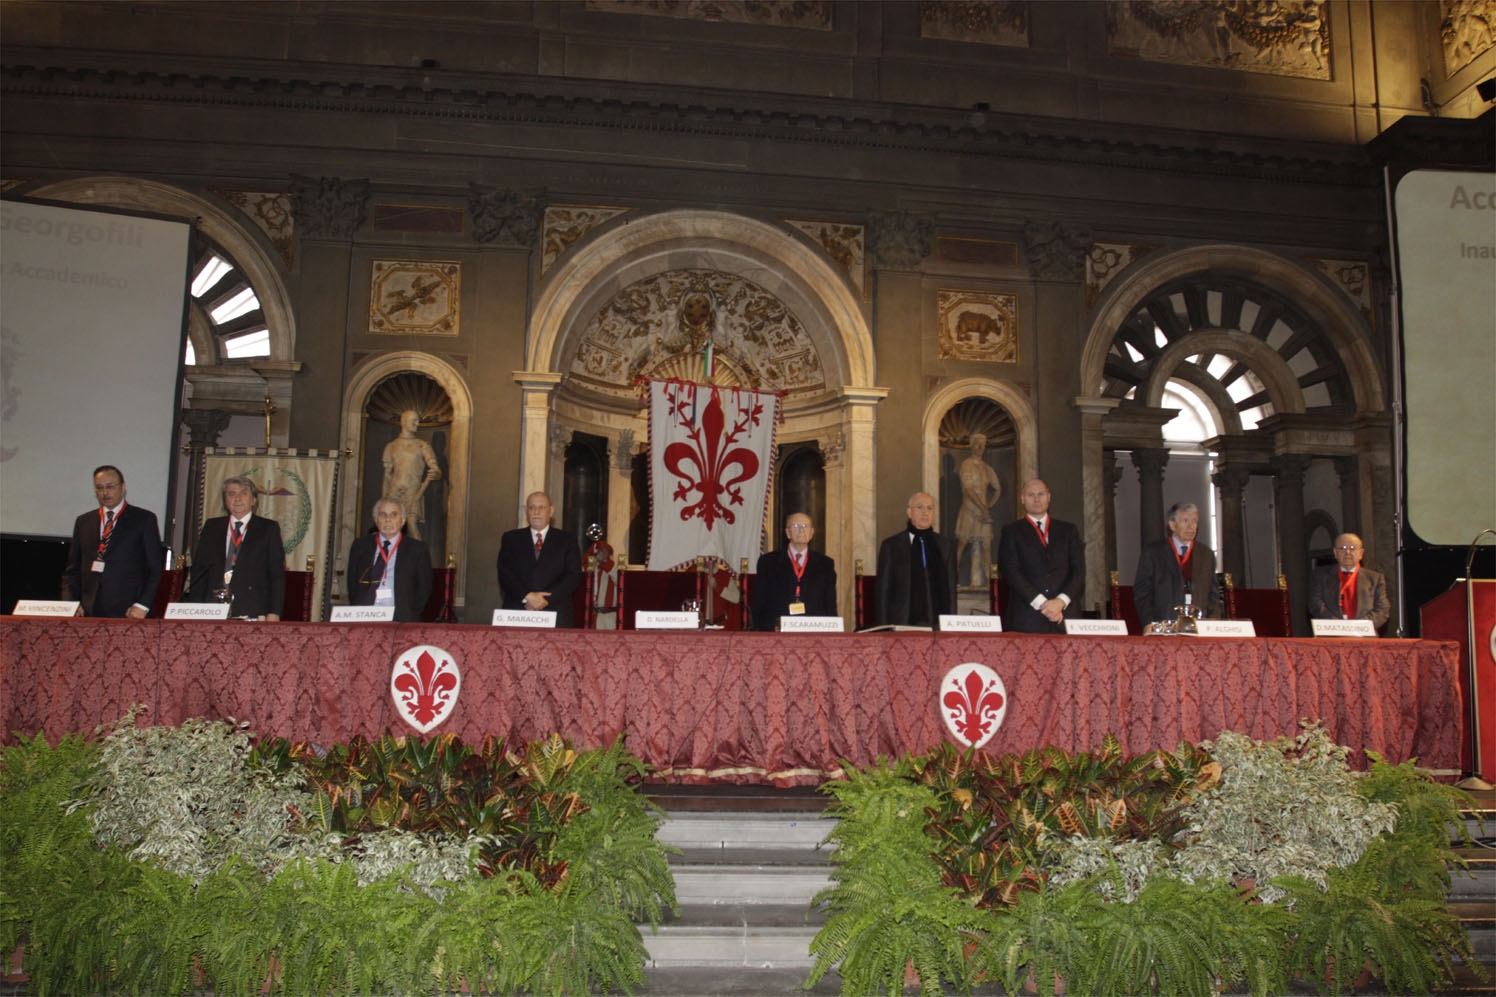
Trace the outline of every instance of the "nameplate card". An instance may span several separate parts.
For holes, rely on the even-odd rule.
[[[1377,634],[1373,621],[1366,619],[1344,620],[1315,619],[1310,621],[1313,637],[1343,637],[1376,638]]]
[[[1067,618],[1064,622],[1066,635],[1107,636],[1125,636],[1128,634],[1126,620],[1094,619],[1072,619]]]
[[[167,605],[163,618],[167,620],[228,620],[231,608],[230,604],[220,602],[206,603],[174,602]]]
[[[779,628],[782,633],[795,632],[831,632],[840,633],[845,632],[845,622],[840,616],[834,616],[783,615],[780,619]]]
[[[542,628],[552,629],[556,627],[557,612],[553,611],[494,609],[491,624],[498,627]]]
[[[81,605],[80,601],[37,600],[23,599],[17,602],[11,614],[15,616],[63,617],[74,617]]]
[[[330,622],[337,623],[372,622],[393,622],[395,607],[391,606],[337,606],[331,607]]]
[[[694,611],[640,611],[635,614],[635,630],[669,630],[686,629],[693,630],[700,629],[701,625],[699,614]]]
[[[1255,637],[1255,624],[1250,620],[1203,620],[1196,620],[1197,635],[1209,637]]]
[[[943,632],[987,632],[991,633],[1002,632],[1001,617],[997,615],[969,615],[941,614],[938,619],[939,630]]]

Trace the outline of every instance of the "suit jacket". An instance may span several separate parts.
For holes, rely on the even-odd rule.
[[[580,549],[575,538],[566,531],[552,526],[548,531],[540,556],[536,558],[531,530],[527,526],[505,532],[502,537],[497,562],[498,577],[505,609],[525,609],[524,596],[531,591],[550,591],[548,610],[557,612],[556,627],[574,627],[572,594],[581,580]]]
[[[763,555],[758,559],[752,594],[752,618],[755,631],[774,631],[782,615],[788,615],[790,603],[794,601],[797,581],[787,547]],[[836,576],[834,559],[811,548],[807,553],[804,572],[799,580],[800,596],[806,616],[836,616]]]
[[[92,571],[100,534],[100,522],[97,508],[77,518],[69,548],[68,559],[61,581],[61,599],[81,601],[84,616],[123,617],[131,606],[138,603],[151,610],[164,566],[165,553],[155,513],[126,503],[113,526],[102,574]]]
[[[1049,517],[1047,546],[1041,542],[1032,522],[1025,516],[1004,526],[999,539],[998,558],[1000,577],[1007,582],[1009,597],[1003,615],[1003,628],[1008,631],[1035,633],[1064,633],[1063,625],[1049,622],[1031,603],[1041,593],[1047,600],[1066,593],[1070,600],[1066,616],[1079,615],[1085,584],[1084,552],[1078,529],[1071,523]]]
[[[285,602],[284,551],[279,525],[275,519],[252,515],[247,525],[236,561],[230,586],[232,617],[258,617],[270,614],[282,615]],[[198,602],[215,601],[211,592],[221,586],[225,569],[229,516],[219,516],[207,521],[200,532],[191,572],[188,600]]]
[[[911,552],[912,544],[910,531],[906,528],[887,538],[881,543],[877,565],[876,592],[876,625],[908,625],[911,618],[910,593]],[[954,539],[935,533],[934,538],[939,547],[943,563],[943,577],[932,581],[945,589],[950,614],[957,611],[956,587],[957,557],[957,545]],[[938,625],[938,620],[930,620],[931,627]]]
[[[1391,608],[1384,574],[1363,566],[1359,570],[1356,587],[1357,603],[1357,619],[1370,619],[1379,630],[1390,617]],[[1337,564],[1316,568],[1311,575],[1307,607],[1310,619],[1343,619],[1340,607],[1340,572]]]
[[[1144,627],[1151,623],[1174,619],[1173,608],[1183,603],[1184,586],[1171,539],[1167,539],[1145,545],[1141,551],[1133,588],[1133,597],[1140,625]],[[1204,611],[1206,618],[1217,619],[1222,615],[1221,593],[1215,572],[1215,555],[1210,548],[1196,541],[1190,555],[1192,601]]]
[[[394,556],[394,619],[399,622],[418,622],[430,598],[433,585],[433,574],[429,548],[423,541],[403,535]],[[379,535],[375,533],[358,537],[350,547],[347,564],[350,605],[373,605],[384,563],[379,556]]]

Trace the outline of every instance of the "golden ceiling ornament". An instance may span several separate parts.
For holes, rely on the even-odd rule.
[[[726,387],[746,387],[757,389],[761,387],[760,380],[735,360],[719,350],[715,353],[714,374],[708,382],[703,376],[703,359],[700,352],[673,354],[641,369],[638,375],[643,378],[671,379],[695,383],[709,383]]]
[[[1006,410],[997,403],[985,398],[966,398],[948,410],[941,420],[939,431],[940,447],[950,449],[965,449],[970,445],[971,437],[977,434],[985,436],[988,448],[994,449],[1016,444],[1016,427]]]
[[[399,425],[403,411],[414,410],[420,415],[420,427],[426,428],[449,425],[455,416],[450,398],[438,382],[426,375],[411,371],[405,371],[389,376],[379,383],[370,394],[366,407],[366,413],[371,420],[392,425]]]

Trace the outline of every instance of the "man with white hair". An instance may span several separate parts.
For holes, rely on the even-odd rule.
[[[347,566],[349,597],[351,605],[392,606],[396,622],[418,622],[430,598],[433,585],[432,565],[428,546],[423,541],[405,534],[406,512],[404,503],[386,495],[376,502],[373,512],[377,532],[359,537],[350,547]]]

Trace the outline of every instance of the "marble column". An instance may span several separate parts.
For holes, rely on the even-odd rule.
[[[635,459],[633,430],[624,429],[610,447],[610,474],[608,506],[605,539],[614,548],[615,560],[626,558],[628,551],[628,534],[631,518],[633,463]]]
[[[1308,634],[1307,609],[1307,594],[1308,574],[1304,536],[1304,477],[1311,458],[1302,454],[1280,454],[1273,458],[1280,572],[1286,577],[1289,590],[1295,634]]]
[[[1221,524],[1221,541],[1220,562],[1222,570],[1231,574],[1237,587],[1249,587],[1249,581],[1246,577],[1246,556],[1243,520],[1244,490],[1251,476],[1249,471],[1241,468],[1222,467],[1211,476],[1219,492]]]
[[[1342,509],[1340,532],[1361,533],[1360,462],[1356,456],[1342,456],[1334,459],[1334,465],[1339,481],[1341,493]]]
[[[1105,548],[1106,557],[1105,564],[1108,579],[1118,568],[1117,545],[1117,529],[1115,503],[1117,486],[1123,478],[1124,470],[1118,465],[1115,450],[1104,450],[1102,460],[1102,479],[1104,494]]]
[[[516,371],[513,376],[522,389],[523,399],[522,406],[519,487],[515,522],[523,522],[523,507],[526,496],[536,491],[546,491],[550,458],[549,432],[550,398],[563,377],[561,373],[542,371]]]
[[[1085,545],[1086,591],[1084,606],[1088,608],[1104,606],[1109,594],[1109,584],[1107,556],[1108,536],[1115,537],[1114,530],[1109,534],[1106,517],[1112,506],[1104,480],[1103,458],[1105,434],[1103,423],[1107,415],[1119,406],[1121,399],[1094,397],[1076,397],[1072,403],[1080,413],[1081,433],[1081,472],[1083,515],[1080,527]]]
[[[841,616],[849,620],[853,619],[855,607],[852,598],[853,533],[839,511],[846,508],[849,488],[849,469],[846,457],[845,437],[840,430],[821,435],[816,442],[823,461],[825,492],[825,522],[813,524],[824,539],[826,553],[834,559],[838,568],[837,606]],[[768,549],[776,547],[783,541],[770,528]]]
[[[841,528],[845,537],[840,548],[844,556],[839,604],[851,607],[851,572],[847,570],[855,559],[862,559],[868,565],[875,564],[877,545],[877,406],[889,394],[889,389],[880,387],[843,387],[842,391],[842,436],[846,468],[843,475],[844,484],[839,506],[834,512],[829,503],[827,509],[828,520],[834,515],[841,515]]]
[[[1131,458],[1138,471],[1140,486],[1140,536],[1143,545],[1163,540],[1166,534],[1165,513],[1163,498],[1163,472],[1169,458],[1169,452],[1163,448],[1134,448]]]

